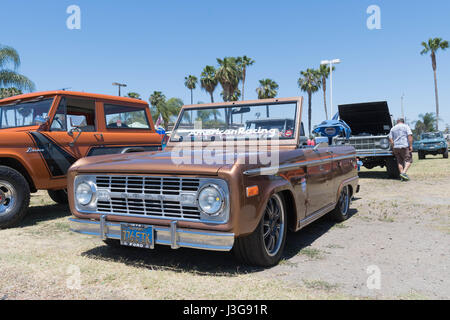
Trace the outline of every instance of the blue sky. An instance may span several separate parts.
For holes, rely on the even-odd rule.
[[[162,91],[168,97],[180,97],[185,103],[190,103],[190,93],[184,86],[184,77],[189,74],[199,76],[204,65],[216,65],[216,57],[247,55],[257,61],[248,71],[246,86],[246,98],[257,98],[255,90],[260,79],[271,78],[279,84],[279,98],[303,95],[296,86],[300,70],[318,66],[322,59],[339,58],[343,60],[334,73],[334,104],[387,100],[395,117],[400,116],[400,98],[403,93],[407,120],[415,120],[420,113],[435,112],[433,75],[429,56],[420,56],[422,40],[438,36],[450,41],[450,26],[448,18],[450,4],[449,0],[417,1],[382,1],[378,0],[312,1],[249,1],[178,1],[174,0],[158,1],[54,0],[26,1],[1,0],[0,15],[1,44],[13,46],[19,51],[22,61],[19,71],[33,80],[40,91],[69,87],[73,90],[117,95],[117,89],[110,84],[116,81],[129,84],[124,92],[135,91],[147,100],[152,91]],[[450,120],[450,50],[438,53],[438,77],[442,129]],[[81,30],[70,30],[66,27],[67,7],[74,4],[81,8]],[[381,10],[381,30],[369,30],[366,26],[368,5],[377,4]],[[313,125],[324,119],[322,92],[313,96]],[[198,88],[194,93],[194,101],[209,101],[209,96]],[[216,101],[220,100],[220,87],[215,94]]]

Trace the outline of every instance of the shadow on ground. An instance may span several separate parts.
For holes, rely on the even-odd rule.
[[[393,180],[397,180],[389,177],[387,172],[383,171],[364,171],[358,173],[360,179],[374,179]]]
[[[24,219],[20,224],[21,227],[25,227],[35,225],[40,222],[47,221],[60,218],[71,215],[68,205],[61,205],[55,204],[53,205],[33,206],[28,208],[28,211]]]
[[[166,246],[156,246],[154,250],[149,250],[134,248],[115,246],[108,246],[104,245],[92,249],[82,253],[82,256],[94,259],[99,259],[105,261],[123,263],[130,266],[160,270],[169,270],[177,272],[188,272],[200,275],[232,277],[241,274],[259,272],[264,270],[264,268],[252,267],[242,265],[234,257],[231,252],[217,252],[183,248],[173,250]],[[336,224],[325,216],[296,233],[288,232],[287,239],[287,244],[282,259],[287,260],[301,253],[302,249],[309,246],[317,239],[330,230]],[[358,212],[354,209],[350,211],[351,217]]]

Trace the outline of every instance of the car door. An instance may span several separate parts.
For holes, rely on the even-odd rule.
[[[58,107],[51,119],[49,129],[45,131],[33,132],[38,145],[44,152],[44,157],[51,176],[56,177],[65,176],[68,169],[76,160],[87,155],[90,149],[102,143],[98,136],[97,127],[98,127],[95,110],[95,99],[81,99],[74,97],[64,96],[59,99]]]
[[[306,169],[307,189],[307,216],[311,215],[330,205],[334,201],[332,200],[333,188],[333,176],[332,172],[333,164],[333,155],[330,148],[315,148],[313,149],[305,149],[306,158],[308,164]]]
[[[98,120],[99,132],[97,136],[98,144],[89,150],[88,156],[115,153],[143,151],[154,151],[161,150],[161,143],[162,137],[155,132],[152,120],[147,106],[129,104],[122,102],[98,101],[96,105]]]

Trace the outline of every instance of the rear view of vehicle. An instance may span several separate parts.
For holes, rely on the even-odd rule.
[[[378,166],[386,168],[390,178],[398,178],[399,174],[398,167],[390,145],[388,136],[390,131],[393,126],[387,102],[383,101],[379,102],[362,103],[342,105],[339,106],[339,117],[351,128],[352,134],[349,139],[343,138],[336,138],[335,144],[350,144],[357,150],[357,156],[366,168],[371,169]]]

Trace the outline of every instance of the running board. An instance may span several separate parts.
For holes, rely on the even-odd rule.
[[[306,226],[323,216],[331,211],[336,207],[336,203],[331,203],[325,207],[315,212],[307,217],[303,219],[298,222],[298,229],[300,229]]]

